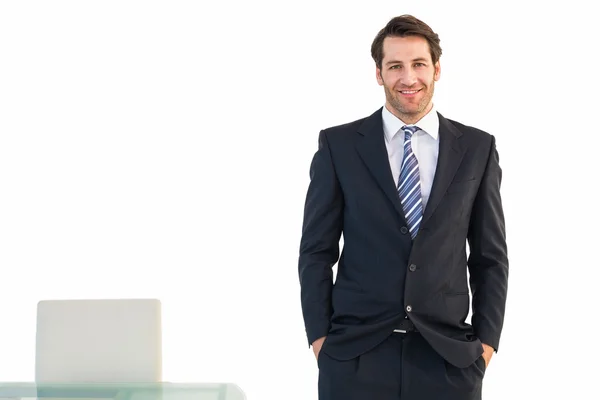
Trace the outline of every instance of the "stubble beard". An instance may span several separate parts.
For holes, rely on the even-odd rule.
[[[384,89],[387,101],[395,111],[396,116],[406,123],[409,124],[413,124],[420,120],[425,115],[429,112],[432,98],[434,93],[434,82],[432,81],[428,86],[422,89],[426,91],[425,95],[419,103],[415,111],[404,106],[399,98],[400,95],[390,89],[384,84]]]

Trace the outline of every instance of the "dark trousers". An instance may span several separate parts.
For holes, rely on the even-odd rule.
[[[318,356],[319,375],[318,390],[320,400],[481,400],[482,383],[485,372],[485,362],[483,357],[478,358],[472,365],[466,368],[458,368],[450,364],[437,354],[419,333],[394,333],[378,346],[354,359],[343,361],[337,360],[322,352]]]

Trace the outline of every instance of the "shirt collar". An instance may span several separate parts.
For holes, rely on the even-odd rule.
[[[431,110],[415,124],[410,124],[418,126],[420,130],[424,131],[437,141],[439,130],[439,119],[436,108],[434,104]],[[384,104],[382,112],[383,126],[385,137],[388,142],[393,138],[398,131],[406,124],[401,120],[390,112]]]

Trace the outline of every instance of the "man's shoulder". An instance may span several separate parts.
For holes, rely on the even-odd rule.
[[[323,132],[329,135],[346,134],[352,132],[356,132],[359,128],[369,117],[364,117],[353,121],[327,127],[323,129]]]
[[[471,139],[480,140],[490,140],[493,136],[485,130],[470,125],[459,122],[453,119],[442,116],[448,123],[464,135]]]
[[[376,118],[381,118],[381,108],[376,111],[370,115],[362,118],[353,120],[349,122],[339,124],[327,127],[321,130],[322,134],[326,134],[328,138],[332,138],[346,137],[350,134],[358,132],[363,125],[369,120]]]
[[[470,134],[474,135],[483,136],[490,136],[490,133],[487,132],[482,129],[478,128],[477,127],[459,122],[451,118],[443,117],[444,118],[453,126],[457,129],[462,133]]]

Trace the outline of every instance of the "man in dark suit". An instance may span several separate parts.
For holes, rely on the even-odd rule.
[[[433,105],[434,83],[439,80],[441,50],[438,37],[427,24],[412,16],[405,15],[392,19],[376,36],[371,48],[378,84],[384,87],[386,105],[365,118],[321,131],[310,171],[311,181],[307,192],[299,260],[302,308],[309,345],[313,347],[319,369],[319,400],[375,399],[380,400],[464,400],[481,398],[483,376],[493,354],[498,348],[503,324],[507,291],[508,267],[504,217],[500,193],[501,171],[494,135],[443,117]],[[334,285],[332,267],[337,261],[338,269]],[[339,242],[343,233],[344,247],[340,257]],[[473,318],[467,323],[470,304]]]

